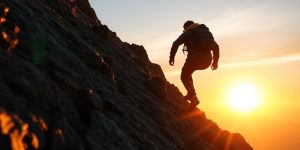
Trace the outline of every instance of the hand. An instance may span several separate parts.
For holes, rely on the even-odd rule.
[[[171,66],[174,66],[174,58],[170,58],[169,63]]]
[[[218,67],[218,62],[213,62],[211,66],[212,71],[213,70],[216,70]]]

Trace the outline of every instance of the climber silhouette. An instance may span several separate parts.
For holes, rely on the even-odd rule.
[[[193,83],[192,74],[195,70],[202,70],[207,69],[210,65],[212,70],[216,70],[218,68],[219,50],[219,46],[215,41],[213,36],[208,27],[203,24],[194,23],[194,22],[190,20],[185,22],[183,26],[184,30],[182,34],[174,41],[171,49],[169,63],[172,67],[174,64],[174,60],[178,47],[182,44],[184,44],[183,49],[183,53],[188,52],[186,61],[182,69],[181,75],[181,79],[183,84],[187,91],[187,95],[183,99],[190,103],[189,110],[194,109],[199,103],[194,87]]]

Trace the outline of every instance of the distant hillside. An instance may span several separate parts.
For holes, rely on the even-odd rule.
[[[1,21],[0,76],[0,149],[11,149],[15,150],[32,149],[55,150],[189,150],[253,150],[240,134],[220,129],[213,121],[207,119],[204,113],[199,110],[189,113],[184,111],[187,107],[182,95],[176,87],[167,81],[160,66],[151,62],[143,46],[123,42],[105,25],[99,21],[87,0],[11,0],[7,2],[1,1],[0,7],[2,12],[1,17],[7,19]]]

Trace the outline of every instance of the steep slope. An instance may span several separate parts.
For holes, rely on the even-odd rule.
[[[17,38],[21,42],[12,50],[8,51],[7,40],[1,41],[0,60],[0,129],[0,144],[0,149],[46,149],[57,150],[61,149],[84,150],[119,149],[180,150],[252,150],[251,146],[247,143],[241,135],[222,130],[212,121],[208,120],[203,112],[199,110],[189,113],[184,112],[186,105],[182,99],[182,95],[177,88],[166,80],[160,66],[149,61],[146,51],[142,46],[122,42],[117,36],[98,20],[93,10],[87,0],[12,0],[6,3],[2,2],[1,6],[7,5],[10,9],[9,14],[4,17],[12,24],[1,23],[2,40],[6,37],[2,33],[10,33],[14,31],[10,26],[19,26],[21,31],[17,34],[8,34],[13,39]]]

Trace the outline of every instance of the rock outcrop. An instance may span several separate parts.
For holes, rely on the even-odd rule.
[[[116,149],[170,150],[253,150],[240,134],[233,134],[221,129],[212,121],[207,119],[204,113],[200,110],[188,113],[184,111],[187,106],[183,100],[183,96],[176,87],[167,81],[160,66],[151,62],[143,46],[122,42],[116,34],[98,20],[88,0],[10,0],[6,2],[1,2],[1,7],[10,9],[3,17],[15,26],[20,28],[20,32],[14,32],[16,29],[9,29],[10,26],[1,21],[0,76],[0,149],[8,149],[81,150],[101,150]],[[4,34],[10,32],[14,34],[10,37],[18,40],[10,50],[6,44],[11,40],[4,40]]]

